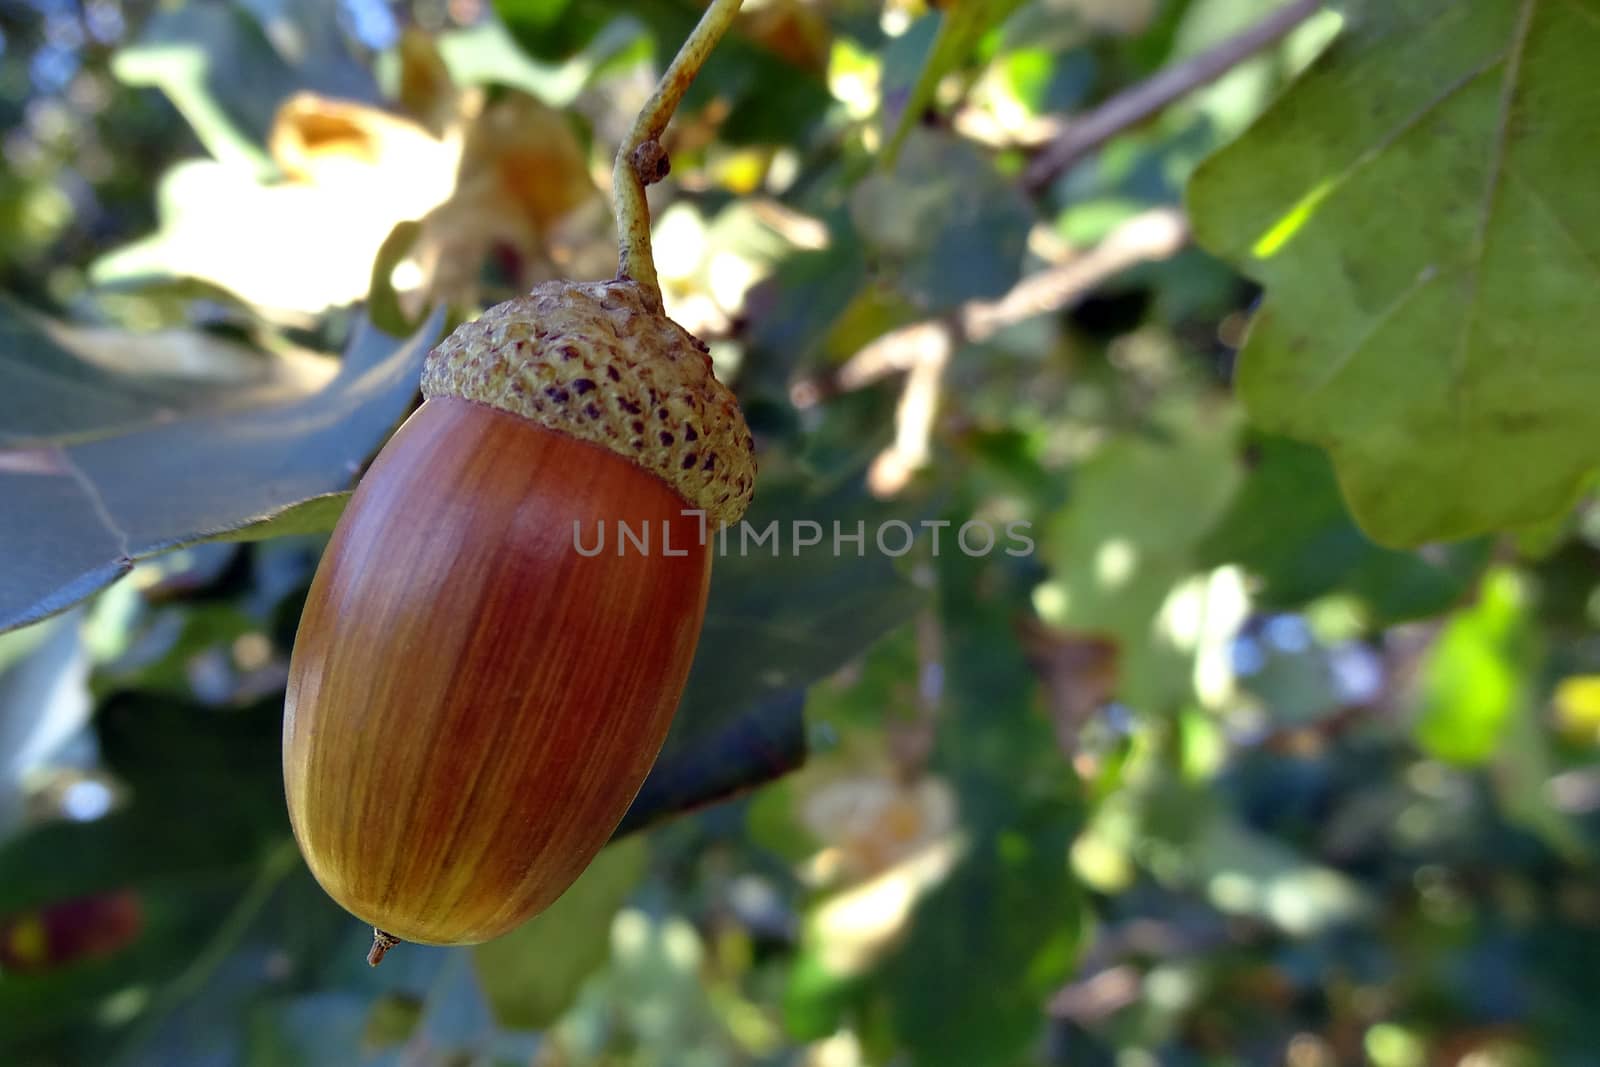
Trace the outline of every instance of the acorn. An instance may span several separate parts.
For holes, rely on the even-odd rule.
[[[705,345],[662,313],[656,300],[635,282],[547,283],[459,327],[427,356],[422,378],[424,402],[381,450],[344,512],[310,587],[291,661],[284,729],[284,773],[292,829],[313,874],[333,899],[374,928],[373,964],[397,941],[468,945],[500,936],[547,907],[574,881],[612,835],[658,754],[685,685],[705,612],[714,531],[741,518],[754,487],[753,441],[733,396],[714,377]]]

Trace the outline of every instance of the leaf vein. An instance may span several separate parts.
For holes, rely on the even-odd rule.
[[[1440,276],[1440,271],[1435,267],[1429,266],[1418,273],[1417,278],[1375,316],[1353,343],[1331,360],[1326,368],[1310,386],[1308,392],[1314,395],[1328,387],[1371,340],[1381,328],[1407,306],[1412,299]]]
[[[1539,0],[1523,0],[1507,55],[1491,154],[1472,245],[1467,261],[1468,279],[1461,333],[1453,354],[1450,381],[1451,408],[1459,430],[1469,423],[1470,360],[1472,343],[1477,321],[1478,294],[1496,205],[1501,191],[1512,116],[1529,35]]]
[[[1508,168],[1507,173],[1510,179],[1516,182],[1528,195],[1530,200],[1558,233],[1562,236],[1590,271],[1600,278],[1600,262],[1591,251],[1582,245],[1569,223],[1555,210],[1542,192],[1515,168]]]
[[[134,558],[131,552],[128,534],[115,521],[98,488],[65,449],[56,448],[55,451],[64,468],[87,499],[96,517],[109,534],[116,540],[118,549],[118,562],[131,564]]]
[[[1329,193],[1341,187],[1358,172],[1376,161],[1387,151],[1395,146],[1409,134],[1417,130],[1425,120],[1479,78],[1507,60],[1508,53],[1501,51],[1449,84],[1434,97],[1424,103],[1414,112],[1395,125],[1392,129],[1358,155],[1327,181],[1326,188]]]

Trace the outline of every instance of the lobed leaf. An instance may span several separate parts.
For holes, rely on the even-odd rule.
[[[1591,131],[1600,93],[1592,61],[1600,46],[1600,0],[1425,0],[1359,6],[1352,28],[1243,137],[1205,162],[1188,192],[1198,240],[1267,285],[1242,355],[1237,385],[1256,423],[1328,449],[1357,521],[1379,543],[1410,546],[1539,521],[1567,508],[1600,460],[1593,413],[1600,396],[1600,215],[1590,209],[1600,148]]]
[[[59,346],[38,359],[39,336],[13,328],[7,348],[27,352],[34,371],[7,397],[5,410],[32,411],[17,435],[0,436],[0,494],[9,504],[0,524],[0,557],[8,561],[0,582],[0,630],[21,626],[67,608],[126,574],[138,560],[187,544],[214,539],[242,540],[329,527],[338,514],[330,499],[348,493],[362,467],[411,407],[424,352],[438,334],[443,315],[435,313],[411,339],[394,338],[365,324],[357,329],[337,376],[323,388],[286,401],[238,410],[200,404],[174,409],[161,391],[84,388],[111,381]],[[115,419],[92,412],[93,419],[119,427],[100,436],[78,437],[84,416],[78,404],[116,409]]]

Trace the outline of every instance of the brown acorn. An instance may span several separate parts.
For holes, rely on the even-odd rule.
[[[284,776],[292,827],[313,874],[336,901],[376,929],[372,963],[399,939],[434,944],[475,944],[506,932],[548,906],[574,881],[612,834],[657,756],[684,686],[704,616],[714,531],[742,516],[753,488],[753,442],[733,397],[714,377],[704,345],[664,315],[634,282],[548,283],[460,327],[429,354],[423,374],[424,403],[378,455],[339,522],[309,592],[292,658],[284,731]]]

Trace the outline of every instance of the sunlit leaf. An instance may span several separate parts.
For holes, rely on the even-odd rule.
[[[272,159],[283,176],[265,182],[251,169],[212,160],[186,160],[163,176],[159,190],[162,224],[159,232],[109,253],[94,264],[93,277],[102,282],[171,277],[203,279],[220,286],[267,313],[291,321],[366,297],[375,255],[398,222],[420,218],[451,198],[461,160],[461,134],[438,139],[413,121],[363,103],[298,92],[287,97],[276,112],[268,136]]]
[[[1457,614],[1439,637],[1421,674],[1420,712],[1415,727],[1418,740],[1431,755],[1451,763],[1466,765],[1483,764],[1492,758],[1516,715],[1526,714],[1528,657],[1527,608],[1528,591],[1515,575],[1507,570],[1493,570],[1484,577],[1476,606]]]
[[[1361,4],[1356,23],[1246,135],[1202,166],[1189,187],[1198,239],[1268,286],[1243,352],[1238,386],[1254,419],[1263,427],[1327,447],[1358,522],[1380,543],[1411,545],[1540,521],[1568,506],[1600,457],[1592,425],[1600,378],[1594,339],[1600,331],[1600,217],[1587,209],[1600,156],[1591,136],[1592,57],[1600,46],[1600,5],[1593,0],[1486,0],[1478,3]]]
[[[1221,813],[1213,813],[1193,839],[1183,843],[1189,866],[1180,879],[1203,890],[1214,905],[1226,913],[1261,918],[1296,936],[1305,936],[1344,926],[1368,916],[1374,903],[1360,885],[1337,870],[1314,861],[1278,839],[1256,832]]]
[[[1187,693],[1189,653],[1179,650],[1157,629],[1163,605],[1182,582],[1205,567],[1197,551],[1201,538],[1223,514],[1240,482],[1232,425],[1211,415],[1198,415],[1170,441],[1125,437],[1112,441],[1083,465],[1073,483],[1070,500],[1042,541],[1041,552],[1052,567],[1052,579],[1033,598],[1045,620],[1066,629],[1115,638],[1121,649],[1121,697],[1152,711]]]
[[[558,275],[551,248],[554,231],[576,208],[599,200],[585,153],[567,117],[524,92],[455,93],[451,86],[445,119],[415,120],[360,102],[297,91],[281,103],[268,137],[275,174],[268,182],[246,168],[205,160],[184,161],[163,177],[160,192],[162,226],[158,232],[114,251],[94,263],[93,275],[103,283],[178,278],[204,279],[287,324],[374,295],[376,319],[393,329],[397,310],[417,318],[436,303],[467,307],[484,303],[480,275],[492,260],[518,290]],[[614,261],[609,221],[601,210],[585,232],[564,234],[563,265],[588,275],[597,261]]]
[[[1580,675],[1565,678],[1559,683],[1551,699],[1561,731],[1578,740],[1600,740],[1600,675]]]

